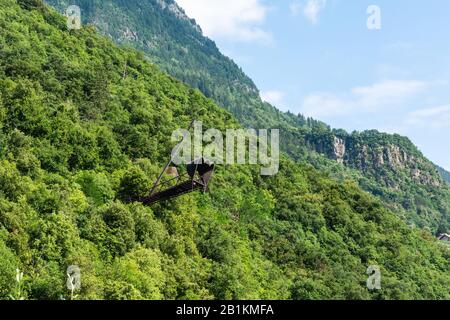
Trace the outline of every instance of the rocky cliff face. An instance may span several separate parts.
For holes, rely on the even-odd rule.
[[[344,140],[337,137],[334,137],[333,146],[333,154],[334,158],[338,163],[343,164],[344,162],[344,158],[346,150],[345,140],[344,142]]]
[[[407,140],[403,141],[404,144],[408,144],[407,148],[389,141],[384,141],[385,134],[380,134],[380,138],[375,143],[367,141],[351,135],[344,137],[333,135],[328,139],[318,139],[315,141],[310,141],[316,151],[339,163],[344,165],[374,176],[378,181],[383,183],[388,187],[396,189],[400,187],[403,179],[409,179],[414,182],[426,186],[440,187],[444,185],[444,181],[440,176],[433,164],[419,153],[417,149]]]

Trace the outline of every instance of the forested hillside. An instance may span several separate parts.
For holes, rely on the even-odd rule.
[[[449,251],[426,233],[409,227],[378,201],[351,182],[338,183],[308,165],[299,165],[283,157],[279,174],[273,177],[260,177],[257,166],[219,166],[209,195],[193,194],[148,208],[138,203],[126,203],[130,196],[145,195],[172,148],[170,137],[173,130],[184,126],[195,116],[207,126],[221,129],[239,126],[233,117],[199,92],[164,74],[146,61],[140,52],[117,47],[90,27],[68,32],[65,19],[38,0],[0,0],[0,298],[52,299],[71,298],[65,284],[67,266],[77,264],[82,270],[82,287],[72,298],[81,299],[356,299],[449,299],[448,286],[450,282]],[[366,287],[366,270],[369,265],[379,265],[382,272],[382,291],[369,291]],[[16,283],[16,268],[25,276]]]
[[[184,13],[174,0],[72,0],[46,0],[62,12],[72,3],[81,6],[83,22],[95,25],[100,32],[107,35],[120,44],[130,45],[145,52],[148,59],[173,76],[196,88],[219,105],[232,113],[243,126],[257,128],[281,128],[281,149],[295,161],[304,161],[313,165],[321,171],[329,171],[336,177],[356,180],[360,186],[381,199],[406,221],[422,228],[427,228],[433,233],[450,229],[450,190],[443,181],[434,165],[424,157],[407,138],[387,135],[373,131],[349,134],[341,130],[333,130],[324,123],[298,115],[281,112],[269,104],[262,101],[257,88],[253,82],[233,61],[221,54],[214,42],[203,36],[200,27]],[[323,156],[338,162],[339,166],[327,161]]]
[[[450,189],[439,175],[434,164],[427,160],[409,139],[401,136],[381,133],[376,131],[356,132],[349,134],[341,130],[333,130],[309,134],[306,140],[312,140],[311,147],[340,164],[345,164],[345,168],[350,168],[362,175],[356,174],[350,171],[342,173],[342,168],[336,167],[337,176],[341,175],[345,178],[351,177],[358,182],[362,188],[381,198],[390,208],[406,221],[421,228],[429,228],[433,233],[438,234],[450,229]],[[318,168],[330,167],[329,163],[315,166]]]
[[[443,178],[446,182],[448,184],[450,184],[450,172],[449,172],[442,168],[438,166],[437,168]]]

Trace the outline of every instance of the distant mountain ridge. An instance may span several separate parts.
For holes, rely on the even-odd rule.
[[[129,200],[146,196],[172,149],[171,132],[187,124],[194,115],[207,126],[223,130],[242,127],[232,115],[196,90],[169,76],[147,61],[141,52],[116,45],[91,27],[68,31],[65,18],[39,0],[0,0],[0,299],[31,300],[260,300],[309,299],[338,300],[449,299],[450,268],[448,250],[427,233],[410,227],[379,201],[352,182],[339,182],[307,164],[296,163],[284,155],[280,156],[280,171],[276,176],[262,177],[256,165],[217,166],[209,193],[194,193],[149,207]],[[366,269],[374,264],[382,270],[383,290],[368,290]],[[75,290],[67,290],[68,266],[77,266],[81,272],[81,286]]]
[[[439,166],[437,166],[436,165],[437,169],[442,177],[446,182],[446,183],[450,185],[450,172],[449,172],[443,168]]]
[[[396,135],[390,135],[373,131],[349,133],[342,130],[333,129],[321,122],[288,112],[282,112],[260,98],[259,91],[253,81],[230,59],[222,54],[213,41],[204,36],[194,19],[190,19],[174,0],[72,0],[48,0],[47,2],[62,11],[70,4],[78,4],[82,9],[83,22],[93,24],[103,33],[119,43],[132,46],[145,52],[149,60],[171,75],[196,88],[234,115],[246,127],[281,128],[281,149],[292,158],[299,161],[306,161],[318,168],[343,179],[355,179],[363,188],[379,197],[408,221],[422,227],[428,227],[434,232],[439,228],[450,229],[450,190],[433,164],[421,154],[409,139]],[[322,157],[338,163],[337,167]]]

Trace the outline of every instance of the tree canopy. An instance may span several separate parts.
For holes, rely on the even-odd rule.
[[[234,117],[199,92],[164,74],[146,60],[142,53],[115,45],[90,27],[68,31],[63,17],[37,0],[0,0],[0,298],[57,299],[72,297],[66,286],[66,270],[69,265],[79,265],[83,277],[77,299],[449,299],[449,248],[440,245],[426,232],[411,228],[375,198],[350,181],[338,181],[308,165],[295,163],[283,156],[279,174],[272,177],[261,177],[257,166],[218,166],[209,195],[193,194],[148,208],[129,199],[136,193],[144,192],[161,168],[171,151],[170,135],[175,129],[182,128],[195,116],[206,127],[221,129],[240,127]],[[382,290],[373,292],[366,288],[367,268],[377,264],[382,272]],[[17,270],[25,276],[16,278]]]

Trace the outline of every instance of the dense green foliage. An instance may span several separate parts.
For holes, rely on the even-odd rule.
[[[78,299],[285,299],[450,299],[448,288],[450,283],[449,250],[424,232],[410,228],[380,203],[352,182],[337,182],[309,166],[282,159],[280,173],[273,177],[260,177],[257,166],[219,166],[209,195],[193,194],[148,208],[128,200],[146,190],[171,150],[170,137],[173,130],[185,126],[194,115],[207,126],[221,129],[239,126],[232,116],[196,91],[165,75],[150,64],[136,51],[117,47],[90,28],[68,32],[63,17],[45,6],[38,0],[0,0],[0,298],[56,299],[71,297],[65,285],[66,269],[69,265],[81,266],[82,284]],[[366,287],[366,270],[369,265],[379,265],[382,271],[382,290],[371,292]],[[15,268],[25,273],[20,285],[15,282]]]
[[[450,172],[449,172],[442,168],[438,166],[437,165],[437,169],[440,173],[443,178],[446,182],[446,183],[450,185]]]
[[[306,119],[301,115],[281,112],[269,104],[262,101],[256,86],[233,61],[221,54],[214,42],[204,36],[194,20],[189,19],[173,0],[72,0],[46,0],[63,12],[69,4],[78,4],[82,9],[82,15],[84,23],[92,23],[104,34],[108,35],[118,43],[130,45],[145,52],[148,58],[163,70],[200,91],[230,112],[246,127],[281,128],[281,149],[294,160],[306,161],[322,171],[328,171],[339,177],[356,180],[361,187],[378,197],[407,222],[420,227],[426,227],[434,234],[438,228],[450,230],[450,189],[446,187],[433,164],[424,157],[407,138],[384,134],[373,131],[349,134],[341,130],[333,130],[328,126],[312,119]],[[341,163],[351,170],[326,161],[322,155],[336,161],[334,149],[335,136],[344,139],[346,147],[346,155]],[[398,152],[407,154],[408,161],[393,164],[389,155],[392,148],[399,148]]]
[[[440,177],[434,164],[427,160],[415,146],[407,138],[397,135],[384,134],[376,131],[356,132],[349,134],[341,130],[333,130],[313,137],[313,141],[321,141],[315,147],[319,152],[328,155],[331,159],[336,159],[336,153],[333,149],[335,145],[339,145],[339,140],[345,147],[345,153],[339,160],[343,162],[346,168],[355,169],[346,171],[342,166],[335,166],[333,176],[351,177],[354,181],[358,181],[361,187],[382,199],[388,206],[409,224],[428,229],[434,234],[450,229],[450,189]],[[334,164],[312,161],[319,168],[331,168]]]

